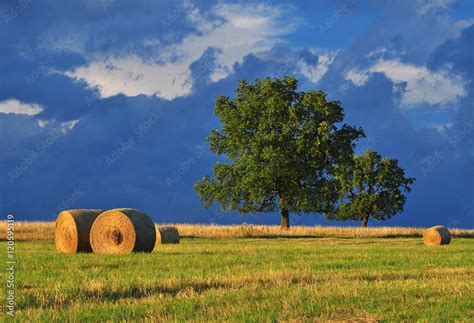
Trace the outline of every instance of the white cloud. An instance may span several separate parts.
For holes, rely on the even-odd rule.
[[[445,134],[446,132],[446,130],[448,130],[453,127],[454,123],[450,122],[446,122],[448,123],[441,123],[443,124],[437,123],[432,123],[426,126],[429,128],[432,128],[437,130],[440,134]]]
[[[168,99],[172,99],[178,96],[182,96],[187,94],[191,91],[192,85],[189,80],[190,76],[189,65],[185,62],[175,62],[162,65],[155,63],[145,62],[135,55],[130,57],[112,58],[93,62],[86,67],[79,68],[72,72],[67,72],[66,75],[74,78],[83,80],[93,87],[98,87],[101,97],[104,98],[122,93],[129,96],[135,96],[141,94],[150,95],[148,96],[156,95]]]
[[[420,0],[421,4],[417,9],[417,15],[422,16],[426,14],[430,11],[438,9],[446,9],[450,8],[453,4],[455,0],[430,0],[426,1],[424,0]]]
[[[320,54],[318,57],[318,62],[316,65],[312,66],[308,64],[304,61],[299,61],[297,65],[299,66],[300,72],[312,82],[315,83],[319,81],[326,73],[329,67],[332,63],[334,59],[338,52],[330,52],[332,53]]]
[[[80,119],[77,119],[64,122],[58,122],[54,120],[46,120],[39,119],[37,122],[38,126],[42,128],[46,128],[48,127],[54,129],[58,132],[64,135],[70,131],[79,123]]]
[[[401,103],[402,107],[425,103],[432,104],[444,104],[455,100],[466,95],[464,85],[465,83],[461,76],[450,74],[449,67],[436,71],[432,71],[423,66],[417,66],[403,63],[397,60],[385,60],[381,59],[369,68],[365,70],[352,69],[346,72],[345,79],[351,81],[357,86],[361,86],[365,84],[373,73],[383,73],[395,84],[406,83],[405,91],[402,95],[402,99]]]
[[[471,19],[460,20],[455,22],[453,28],[453,37],[451,38],[455,38],[459,37],[462,31],[467,28],[474,24],[474,18],[469,18]]]
[[[361,86],[365,84],[368,80],[370,75],[367,71],[363,71],[355,69],[351,69],[346,72],[345,77],[346,80],[349,80],[357,86]]]
[[[11,100],[1,101],[0,104],[0,113],[5,113],[22,114],[32,116],[36,115],[43,111],[43,107],[41,105],[37,104],[32,104],[24,103],[14,99],[9,99]]]
[[[64,134],[65,134],[73,129],[77,124],[80,120],[78,119],[74,120],[73,120],[61,123],[59,126],[59,130]]]
[[[49,122],[49,120],[45,120],[39,119],[37,121],[38,125],[42,128],[45,128]]]
[[[295,27],[294,23],[285,23],[281,21],[282,15],[287,13],[283,7],[263,5],[221,4],[213,8],[213,14],[218,18],[209,18],[205,16],[196,8],[189,6],[187,10],[187,18],[194,23],[199,33],[188,35],[180,43],[162,48],[157,54],[157,61],[145,61],[138,56],[116,57],[95,57],[88,66],[82,67],[65,73],[70,77],[87,82],[90,86],[98,88],[102,97],[107,97],[122,93],[129,96],[142,94],[149,95],[156,95],[166,99],[171,99],[189,94],[192,89],[192,81],[190,69],[190,65],[201,57],[208,48],[218,49],[214,68],[210,79],[215,82],[227,76],[233,72],[233,64],[242,62],[244,57],[251,53],[267,50],[277,42],[279,37],[292,31]],[[146,40],[145,45],[150,46],[150,40]]]

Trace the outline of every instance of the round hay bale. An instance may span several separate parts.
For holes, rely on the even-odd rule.
[[[66,210],[61,212],[56,219],[55,228],[55,243],[57,252],[65,253],[90,252],[92,251],[90,241],[90,234],[91,228],[95,220],[102,212],[102,210],[97,210],[77,209],[75,210]]]
[[[154,224],[150,217],[141,211],[133,209],[115,209],[106,211],[99,215],[93,225],[90,234],[90,238],[92,249],[95,253],[104,254],[125,254],[133,252],[151,252],[154,247],[156,239],[156,232]]]
[[[173,226],[160,226],[158,227],[157,238],[157,244],[179,244],[180,240],[180,237],[179,232],[177,228]]]
[[[442,226],[434,226],[436,227],[429,228],[423,231],[423,236],[424,244],[428,246],[432,246],[445,245],[449,244],[451,241],[451,236],[450,232],[446,227]]]

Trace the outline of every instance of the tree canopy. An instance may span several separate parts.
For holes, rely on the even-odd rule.
[[[337,208],[337,212],[327,214],[328,219],[362,221],[362,226],[366,227],[370,216],[376,220],[385,220],[390,218],[396,214],[403,211],[406,199],[404,192],[411,192],[410,184],[416,179],[405,177],[404,169],[399,166],[396,159],[383,158],[375,151],[365,150],[364,154],[355,156],[352,163],[342,165],[336,170],[338,180],[340,185],[340,203]]]
[[[212,152],[226,156],[225,162],[216,162],[213,167],[213,177],[207,175],[195,184],[195,189],[207,208],[214,203],[220,203],[222,209],[244,213],[253,212],[272,212],[279,208],[283,228],[289,228],[289,212],[304,213],[332,213],[339,196],[335,172],[338,166],[352,161],[355,140],[364,136],[363,129],[343,124],[344,112],[339,101],[329,101],[323,91],[297,92],[297,79],[290,77],[285,77],[281,79],[275,78],[256,79],[254,83],[240,82],[234,98],[223,96],[217,97],[214,110],[222,124],[222,129],[212,131],[208,139]]]

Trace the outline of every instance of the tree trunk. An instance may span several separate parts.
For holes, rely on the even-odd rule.
[[[281,224],[280,229],[283,230],[289,230],[289,212],[287,208],[282,207],[283,202],[283,198],[280,193],[279,195],[278,193],[280,210],[281,220]]]
[[[363,215],[361,219],[362,221],[362,227],[365,228],[366,228],[368,223],[369,217],[369,215],[364,215],[364,217]]]
[[[281,218],[281,224],[280,229],[283,230],[289,230],[289,211],[286,209],[282,209],[280,210]]]

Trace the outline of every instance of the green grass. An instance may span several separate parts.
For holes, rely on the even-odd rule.
[[[149,318],[165,320],[263,321],[300,319],[305,320],[347,319],[404,320],[426,319],[430,321],[455,320],[473,321],[474,317],[474,239],[455,238],[449,246],[427,248],[419,238],[288,238],[266,239],[223,239],[185,238],[180,245],[159,245],[152,254],[134,254],[119,256],[102,256],[91,254],[68,255],[55,253],[53,242],[16,242],[16,320],[21,321],[27,319],[35,321],[67,320],[84,321],[138,319]],[[6,242],[0,242],[2,250],[6,250]],[[6,272],[2,270],[2,281],[6,281]],[[0,300],[5,304],[5,292]],[[6,307],[2,306],[2,317]]]

